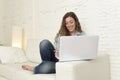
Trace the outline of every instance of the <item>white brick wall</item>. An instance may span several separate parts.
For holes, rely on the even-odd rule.
[[[100,48],[101,50],[105,50],[109,51],[109,53],[111,56],[111,80],[120,80],[120,28],[119,30],[120,26],[120,3],[119,5],[120,1],[120,0],[101,0],[97,3],[99,3],[98,16],[99,21],[98,26],[98,31],[97,33],[101,36],[100,43]]]
[[[3,15],[3,2],[4,1],[0,0],[0,45],[3,44],[3,23],[2,19]]]

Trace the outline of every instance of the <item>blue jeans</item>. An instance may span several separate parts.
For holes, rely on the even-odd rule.
[[[48,74],[55,73],[56,72],[55,67],[56,62],[58,62],[58,60],[55,56],[55,54],[54,49],[55,51],[54,47],[51,42],[47,40],[42,40],[44,41],[41,41],[39,46],[40,50],[41,60],[42,58],[42,63],[41,63],[37,66],[35,67],[34,72],[36,74],[40,74],[38,73],[44,74]]]

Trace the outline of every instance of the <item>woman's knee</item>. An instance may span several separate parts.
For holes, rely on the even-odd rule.
[[[48,40],[46,39],[41,41],[39,46],[42,47],[49,45],[51,42]]]

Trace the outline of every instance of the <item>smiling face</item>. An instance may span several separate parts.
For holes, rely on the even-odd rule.
[[[76,27],[74,18],[70,17],[68,17],[65,19],[66,27],[70,33],[71,35],[76,33],[75,27]]]
[[[68,12],[63,16],[62,21],[59,32],[57,33],[56,38],[56,40],[58,36],[76,36],[77,35],[76,32],[82,32],[81,26],[79,22],[78,18],[74,12]]]

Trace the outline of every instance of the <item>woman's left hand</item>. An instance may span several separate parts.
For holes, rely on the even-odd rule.
[[[58,50],[54,50],[55,53],[58,58],[59,56],[59,51]]]

